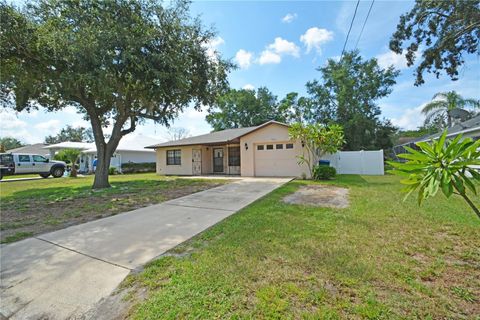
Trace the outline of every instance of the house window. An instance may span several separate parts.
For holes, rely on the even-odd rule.
[[[257,150],[264,150],[264,145],[257,145]]]
[[[293,144],[291,143],[287,143],[286,145],[286,149],[293,149]]]
[[[273,150],[273,145],[267,145],[266,148],[268,150]]]
[[[167,165],[181,165],[181,150],[179,149],[175,150],[167,150]]]
[[[276,144],[276,149],[283,149],[283,144]]]
[[[228,150],[228,158],[229,166],[240,166],[240,147],[229,147]]]

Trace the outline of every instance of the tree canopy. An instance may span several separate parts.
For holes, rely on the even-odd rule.
[[[226,93],[220,97],[214,107],[209,109],[209,113],[206,117],[206,121],[217,131],[232,128],[256,126],[261,124],[270,120],[274,120],[282,122],[287,122],[289,115],[289,111],[286,106],[278,103],[276,96],[265,87],[260,87],[257,91],[245,89],[235,90],[237,89],[231,89]]]
[[[137,125],[148,119],[167,126],[187,106],[192,105],[196,108],[214,103],[217,97],[227,86],[227,74],[232,64],[222,59],[210,44],[215,38],[215,32],[204,27],[199,19],[190,17],[188,1],[180,0],[163,6],[159,2],[146,0],[126,0],[108,1],[94,0],[76,1],[40,0],[29,4],[21,10],[4,2],[0,4],[0,54],[2,61],[0,68],[0,102],[21,111],[42,107],[49,111],[56,111],[72,105],[91,123],[97,150],[98,163],[93,188],[108,187],[108,170],[111,157],[122,137],[135,130]],[[108,125],[113,129],[110,138],[106,142],[104,130]]]
[[[392,66],[383,70],[378,64],[376,59],[363,60],[358,51],[346,52],[340,61],[329,59],[326,66],[318,68],[321,74],[321,80],[314,80],[307,83],[307,91],[309,95],[300,105],[300,112],[307,122],[324,124],[337,123],[343,127],[346,142],[344,150],[353,150],[387,148],[392,145],[390,135],[397,130],[388,120],[379,119],[381,112],[376,101],[392,92],[392,87],[395,83],[395,79],[399,73]]]
[[[0,149],[4,150],[2,152],[18,148],[24,146],[24,144],[19,140],[15,138],[11,137],[4,137],[0,138]]]
[[[68,125],[62,129],[57,135],[45,137],[45,144],[54,144],[63,142],[67,141],[78,142],[94,142],[93,134],[92,130],[82,127],[75,127]]]
[[[425,0],[417,0],[411,11],[401,16],[397,28],[390,41],[390,49],[399,54],[405,54],[409,66],[413,65],[417,57],[417,54],[421,52],[420,62],[415,71],[416,75],[415,86],[425,83],[423,75],[425,71],[434,73],[438,79],[442,72],[446,72],[454,81],[458,79],[459,68],[465,63],[464,54],[479,54],[478,48],[480,35],[480,0],[451,0],[447,1]]]

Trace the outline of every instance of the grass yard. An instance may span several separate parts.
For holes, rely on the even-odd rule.
[[[9,175],[3,176],[2,180],[22,179],[22,178],[26,179],[27,178],[42,178],[37,174],[25,174],[23,175]]]
[[[122,285],[127,298],[133,305],[128,316],[134,319],[181,319],[185,318],[206,319],[301,319],[478,319],[480,312],[480,221],[461,199],[454,197],[448,200],[441,194],[418,207],[415,198],[403,203],[397,176],[341,176],[336,180],[329,183],[350,188],[350,207],[346,209],[318,208],[285,204],[280,200],[301,186],[312,182],[294,181],[276,191],[173,250],[164,257],[149,264],[141,273],[129,276]],[[480,205],[478,196],[474,201]]]
[[[182,179],[171,177],[162,177],[152,173],[146,174],[134,174],[113,176],[109,178],[113,188],[96,191],[92,190],[93,176],[73,178],[46,179],[0,183],[0,208],[1,212],[0,227],[1,242],[6,243],[15,241],[38,234],[64,228],[71,225],[77,224],[158,203],[217,186],[226,182],[218,180]]]

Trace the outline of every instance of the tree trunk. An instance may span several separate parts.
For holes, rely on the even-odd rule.
[[[479,219],[480,217],[480,211],[468,197],[466,194],[461,194],[461,195],[468,204],[476,214],[478,217]]]
[[[77,177],[77,172],[76,165],[77,161],[75,160],[76,161],[72,161],[71,171],[70,173],[70,177]]]
[[[464,198],[464,199],[471,208],[476,214],[480,219],[480,211],[475,205],[469,198],[465,193],[460,192],[460,190],[454,185],[455,190],[456,190],[461,197]]]
[[[113,152],[108,152],[107,144],[100,144],[100,149],[98,144],[97,147],[97,165],[95,171],[95,176],[93,185],[93,189],[109,188],[111,186],[109,182],[109,170],[111,157],[113,154]]]

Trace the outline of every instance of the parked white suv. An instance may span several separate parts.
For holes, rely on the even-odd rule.
[[[62,177],[66,169],[66,163],[61,161],[52,161],[45,157],[37,154],[11,153],[0,153],[0,181],[4,175],[38,174],[45,179],[51,175],[55,178]]]

